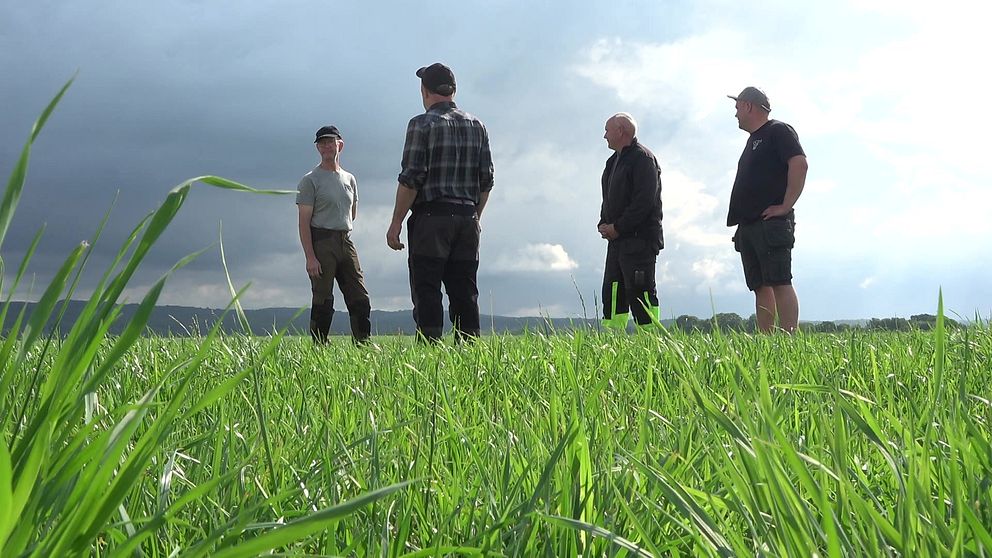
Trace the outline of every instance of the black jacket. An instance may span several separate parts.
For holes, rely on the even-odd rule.
[[[655,157],[651,151],[637,142],[636,137],[632,143],[608,159],[602,177],[602,203],[600,224],[613,224],[619,235],[617,241],[627,241],[631,239],[641,239],[657,251],[664,247],[662,224],[662,210],[660,168]]]

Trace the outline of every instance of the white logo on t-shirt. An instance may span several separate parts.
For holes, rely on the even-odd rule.
[[[752,144],[752,151],[756,150],[763,140],[761,139],[756,139],[758,140],[754,140]]]

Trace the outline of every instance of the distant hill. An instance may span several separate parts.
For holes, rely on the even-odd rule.
[[[222,310],[181,306],[160,306],[154,310],[148,324],[148,330],[154,334],[179,336],[204,334],[222,317]],[[526,330],[534,331],[565,330],[581,327],[598,327],[599,319],[581,319],[495,316],[483,315],[481,321],[483,332],[520,333]],[[244,311],[253,333],[257,335],[268,334],[288,326],[293,334],[307,333],[309,326],[309,308],[294,318],[299,309],[287,308],[265,308]],[[415,328],[411,310],[395,311],[375,311],[371,313],[372,332],[379,335],[398,334],[414,334]],[[60,330],[66,331],[71,323],[75,323],[86,302],[73,300],[69,302]],[[138,304],[125,304],[121,315],[111,328],[111,333],[120,334],[137,309]],[[347,312],[337,311],[332,322],[332,334],[350,335],[349,318]],[[234,312],[229,312],[223,319],[221,326],[224,332],[242,332]],[[11,304],[11,308],[2,330],[6,332],[25,303],[17,302]],[[35,303],[26,303],[28,315],[33,309]],[[48,329],[55,324],[49,322]],[[664,321],[665,325],[669,325],[670,321]]]
[[[223,311],[219,309],[167,305],[158,307],[153,311],[146,329],[154,335],[186,336],[204,334],[221,318]],[[565,331],[586,327],[599,328],[599,317],[585,319],[576,318],[513,317],[494,315],[482,315],[480,320],[484,333],[508,333]],[[850,328],[903,331],[914,327],[928,331],[935,322],[936,316],[921,314],[909,318],[819,320],[801,322],[801,327],[808,331],[835,331]],[[264,335],[287,328],[291,334],[307,334],[309,326],[309,308],[302,311],[292,308],[264,308],[245,310],[253,335]],[[753,314],[748,320],[735,314],[719,314],[713,318],[698,318],[694,316],[682,316],[660,322],[666,327],[675,327],[688,331],[709,331],[718,322],[722,329],[753,331]],[[371,317],[373,335],[410,335],[416,332],[411,310],[393,311],[373,311]],[[109,330],[113,334],[121,333],[138,308],[138,304],[127,304],[122,307],[121,315]],[[74,300],[69,302],[60,330],[65,331],[75,322],[86,303]],[[331,333],[335,335],[350,335],[350,324],[347,312],[339,311],[334,314]],[[2,326],[2,334],[6,333],[19,313],[26,304],[28,316],[34,308],[35,303],[13,302]],[[230,312],[223,316],[221,330],[227,333],[242,332],[235,312]],[[952,326],[974,322],[966,320],[956,321],[948,318],[946,323]],[[55,324],[50,320],[46,327],[50,330]],[[445,319],[445,327],[450,330],[450,323]],[[627,328],[634,329],[633,322]]]

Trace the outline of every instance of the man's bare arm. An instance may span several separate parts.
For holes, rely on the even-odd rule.
[[[808,163],[806,157],[801,155],[796,155],[789,159],[788,163],[787,180],[787,187],[782,204],[770,206],[762,212],[763,219],[767,219],[785,215],[791,211],[798,200],[804,188],[808,167]]]
[[[477,204],[476,209],[477,214],[480,219],[484,209],[488,201],[489,197],[490,191],[485,191],[480,193],[480,202]]]
[[[306,266],[307,272],[310,277],[318,277],[321,273],[321,266],[315,255],[312,239],[311,228],[311,220],[314,206],[298,204],[299,214],[299,220],[298,222],[299,234],[306,260]]]
[[[418,193],[416,189],[409,187],[402,183],[398,183],[396,197],[392,219],[386,235],[387,245],[394,250],[402,250],[405,246],[400,241],[400,235],[402,228],[402,223],[413,204]]]

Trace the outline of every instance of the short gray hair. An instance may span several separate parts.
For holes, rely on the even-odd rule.
[[[617,121],[621,128],[631,133],[631,136],[636,136],[637,128],[637,123],[631,114],[624,112],[618,112],[610,118]]]

